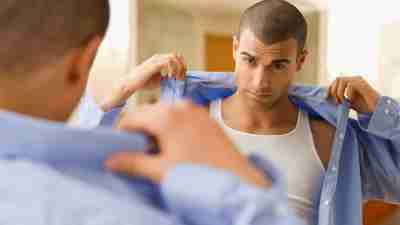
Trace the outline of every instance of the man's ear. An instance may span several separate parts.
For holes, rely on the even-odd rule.
[[[94,61],[97,54],[98,49],[100,46],[102,42],[102,37],[98,36],[94,36],[87,44],[78,50],[75,55],[73,60],[72,71],[70,71],[69,75],[68,80],[70,83],[75,84],[82,81],[83,80],[87,81],[91,67],[92,67]]]
[[[238,47],[239,49],[239,37],[238,35],[240,34],[235,34],[233,37],[233,58],[235,62],[236,62]]]
[[[299,55],[297,58],[297,71],[298,73],[301,69],[302,71],[303,66],[306,61],[307,57],[309,53],[308,50],[304,49]]]

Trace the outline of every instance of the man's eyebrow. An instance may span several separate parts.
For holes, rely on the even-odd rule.
[[[250,58],[257,58],[255,56],[250,54],[251,53],[245,52],[241,52],[241,55],[244,55]]]
[[[290,64],[291,62],[291,60],[287,59],[275,59],[271,61],[273,62],[271,63],[277,64],[281,63]],[[253,59],[257,59],[255,58],[257,57],[247,52],[241,52],[241,55],[243,55]]]
[[[277,63],[275,64],[283,63],[290,64],[291,62],[291,60],[287,59],[276,59],[271,61],[273,62],[271,63]]]

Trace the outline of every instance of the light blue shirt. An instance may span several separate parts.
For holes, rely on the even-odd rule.
[[[84,129],[69,128],[63,124],[30,118],[9,112],[0,111],[0,224],[5,225],[27,224],[36,225],[115,225],[121,224],[160,225],[174,224],[189,225],[226,225],[230,224],[259,225],[267,224],[278,225],[295,225],[300,224],[288,210],[284,190],[285,185],[281,175],[264,160],[254,157],[250,158],[273,182],[273,188],[266,190],[244,183],[237,177],[227,172],[198,165],[181,164],[169,171],[159,187],[139,178],[134,179],[112,174],[103,168],[103,162],[107,155],[117,151],[129,149],[148,151],[153,145],[145,135],[137,133],[133,134],[113,131],[108,128]],[[91,126],[101,120],[103,114],[85,107],[85,111]]]
[[[338,106],[327,101],[327,91],[321,88],[308,86],[293,86],[290,90],[290,99],[296,106],[305,110],[314,118],[324,120],[337,128],[332,148],[331,157],[323,183],[319,204],[319,225],[362,225],[362,203],[367,200],[378,199],[395,203],[400,203],[400,108],[399,103],[389,97],[382,96],[379,100],[375,112],[367,115],[359,114],[357,120],[349,118],[349,107],[348,102]],[[183,98],[188,98],[201,105],[207,105],[214,100],[232,95],[236,91],[234,78],[231,73],[189,72],[185,81],[163,79],[161,83],[161,98],[165,101],[176,101]]]

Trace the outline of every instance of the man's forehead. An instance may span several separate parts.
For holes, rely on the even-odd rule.
[[[266,44],[259,40],[255,35],[248,31],[242,33],[240,38],[239,49],[242,52],[246,52],[256,56],[269,55],[275,56],[289,57],[297,53],[298,48],[297,41],[293,38],[271,44]]]

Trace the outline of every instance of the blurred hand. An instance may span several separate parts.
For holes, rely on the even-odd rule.
[[[340,77],[335,80],[330,86],[328,91],[330,96],[335,102],[337,104],[341,103],[346,99],[350,104],[352,109],[360,113],[370,113],[374,112],[378,101],[380,97],[380,95],[363,77],[359,76],[355,76],[351,77]]]
[[[159,153],[154,155],[143,153],[125,151],[109,157],[105,164],[107,168],[115,172],[135,176],[139,176],[147,178],[156,183],[160,183],[169,170],[180,164],[187,163],[207,166],[228,171],[238,176],[245,182],[265,187],[269,186],[269,181],[266,180],[263,174],[259,171],[243,156],[238,152],[216,123],[210,119],[208,113],[203,109],[197,107],[189,103],[180,103],[174,106],[163,105],[161,104],[151,106],[147,106],[134,113],[127,116],[120,121],[119,128],[130,131],[143,131],[153,136],[158,144]]]
[[[123,104],[133,94],[138,90],[143,89],[150,88],[154,88],[159,86],[160,80],[162,75],[162,71],[166,71],[168,77],[174,77],[179,80],[183,80],[185,78],[187,67],[182,56],[176,54],[170,53],[172,54],[161,54],[155,55],[150,58],[146,61],[140,65],[133,69],[134,70],[118,82],[109,95],[101,105],[102,110],[106,112],[117,106]]]

